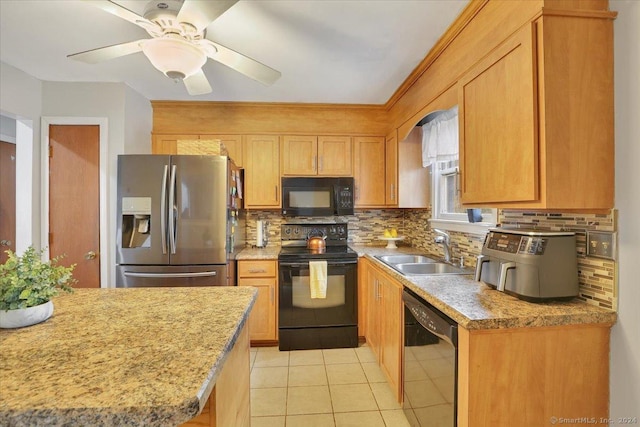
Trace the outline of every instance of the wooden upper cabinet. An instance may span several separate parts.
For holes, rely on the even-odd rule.
[[[228,152],[230,157],[238,167],[243,167],[243,139],[242,135],[234,135],[212,134],[208,134],[204,135],[200,135],[200,139],[215,140],[220,140],[226,148]]]
[[[609,209],[613,207],[614,183],[613,84],[613,25],[611,19],[591,19],[587,17],[544,15],[536,21],[528,23],[469,70],[459,82],[460,162],[462,181],[462,202],[467,205],[541,209]]]
[[[397,131],[394,131],[387,136],[385,142],[385,189],[385,204],[388,206],[398,206],[399,197],[398,178],[398,148]]]
[[[183,140],[220,140],[237,166],[242,167],[243,163],[243,154],[242,135],[199,134],[167,135],[158,134],[152,136],[152,154],[181,154],[180,151],[178,141]],[[200,153],[196,152],[190,152],[186,154],[210,154],[209,150]]]
[[[190,135],[186,134],[182,135],[168,135],[156,134],[152,136],[152,143],[151,150],[152,154],[164,154],[173,155],[178,154],[177,145],[177,140],[195,140],[199,139],[199,135]]]
[[[294,176],[312,176],[317,175],[318,166],[317,163],[317,136],[283,136],[281,141],[282,153],[281,159],[282,165],[282,174]]]
[[[385,137],[354,137],[354,174],[356,191],[355,192],[355,207],[379,207],[385,205],[385,180],[381,178],[385,176]]]
[[[460,135],[460,162],[462,174],[462,203],[534,201],[538,199],[538,167],[537,102],[534,66],[535,62],[534,35],[531,25],[527,25],[506,42],[473,67],[460,81],[459,105]]]
[[[252,209],[277,208],[281,207],[280,200],[279,145],[279,137],[272,135],[246,135],[244,150],[245,184],[245,208]]]
[[[287,136],[282,137],[281,147],[282,155],[282,176],[352,176],[352,151],[351,138],[347,136]]]
[[[352,146],[351,137],[347,136],[318,136],[318,175],[329,176],[352,176],[353,172],[352,163]]]

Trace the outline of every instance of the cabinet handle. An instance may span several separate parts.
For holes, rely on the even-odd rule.
[[[314,158],[316,157],[312,158],[312,169],[315,173],[316,171],[316,158]]]
[[[319,169],[321,173],[323,170],[323,156],[320,156],[320,164]]]
[[[357,184],[355,184],[355,200],[357,201],[359,198],[359,188]]]
[[[392,184],[394,183],[390,184],[390,196],[391,200],[395,200],[395,193],[394,184]]]
[[[278,201],[279,201],[278,186],[277,184],[275,187],[275,200]]]
[[[272,305],[274,302],[274,288],[272,287],[270,287],[270,298]]]
[[[266,273],[266,270],[264,269],[249,269],[249,273]]]

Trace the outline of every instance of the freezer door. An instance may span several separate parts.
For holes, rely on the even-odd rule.
[[[220,264],[226,263],[227,225],[227,203],[228,199],[227,166],[228,158],[224,156],[203,156],[185,155],[183,156],[172,156],[172,162],[169,183],[169,248],[171,265]]]
[[[170,156],[156,155],[119,155],[118,160],[117,216],[117,264],[169,264],[169,254],[166,229],[167,223],[168,182],[170,167]]]
[[[227,265],[191,266],[139,266],[119,265],[116,269],[116,287],[121,288],[154,287],[184,287],[207,286],[225,286],[228,284],[227,275]]]

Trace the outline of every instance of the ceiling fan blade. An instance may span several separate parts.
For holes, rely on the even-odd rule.
[[[212,92],[212,89],[202,69],[194,74],[183,79],[183,81],[189,94],[192,95],[199,95],[206,94]]]
[[[203,30],[212,22],[237,2],[239,0],[218,0],[214,1],[210,0],[205,1],[201,0],[185,0],[178,14],[177,19],[180,22],[186,22],[192,24],[199,32]]]
[[[143,51],[141,46],[145,39],[98,48],[73,54],[66,56],[69,58],[92,64],[131,54]]]
[[[156,24],[148,20],[132,11],[109,0],[83,0],[86,2],[107,12],[133,23],[145,29],[146,30],[160,27]]]
[[[217,43],[205,39],[200,42],[206,49],[210,58],[219,62],[265,85],[271,85],[281,77],[281,73],[255,60]],[[210,48],[211,45],[215,50]]]

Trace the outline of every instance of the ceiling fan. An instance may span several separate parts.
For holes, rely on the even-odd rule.
[[[153,66],[170,78],[183,81],[189,94],[196,95],[210,93],[212,89],[202,69],[208,58],[215,60],[253,79],[266,85],[272,84],[280,77],[281,73],[253,59],[205,38],[207,26],[239,0],[221,0],[213,1],[191,0],[152,0],[146,6],[142,16],[110,0],[85,0],[90,4],[139,26],[148,32],[152,38],[139,40],[90,50],[69,55],[70,58],[92,64],[142,51],[147,57]]]

